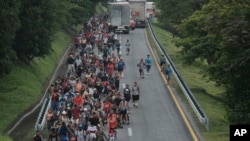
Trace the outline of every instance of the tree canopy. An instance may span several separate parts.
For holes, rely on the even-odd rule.
[[[92,8],[99,2],[108,0],[94,0],[96,1],[88,0],[25,0],[19,1],[17,0],[2,0],[0,3],[0,23],[1,21],[0,28],[0,75],[6,74],[10,72],[17,59],[26,63],[28,63],[35,57],[44,57],[49,54],[53,51],[51,45],[56,31],[65,29],[74,25],[83,24],[96,10]]]
[[[223,0],[210,0],[206,5],[204,2],[203,6],[196,6],[192,8],[186,4],[186,9],[179,9],[177,8],[181,1],[161,0],[157,0],[161,12],[162,22],[166,25],[171,25],[171,27],[177,31],[180,37],[175,44],[180,47],[181,46],[183,59],[185,63],[190,64],[199,61],[205,62],[204,72],[210,79],[215,81],[219,85],[225,86],[226,90],[224,97],[225,101],[225,105],[227,113],[227,117],[231,123],[242,124],[250,123],[250,66],[250,2],[243,0],[236,1],[230,0],[227,1]],[[164,11],[162,7],[169,7],[170,9]],[[186,3],[191,2],[195,2],[195,0],[190,1],[186,1]],[[183,14],[177,14],[179,13],[185,13]]]

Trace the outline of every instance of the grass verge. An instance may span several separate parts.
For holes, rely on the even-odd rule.
[[[10,74],[5,76],[0,79],[0,117],[4,117],[0,121],[0,130],[2,134],[4,130],[13,122],[19,117],[23,114],[23,112],[31,108],[31,105],[34,105],[41,96],[43,89],[46,84],[45,83],[50,77],[58,61],[62,54],[65,50],[68,44],[71,40],[72,36],[63,32],[57,32],[55,40],[52,44],[53,52],[49,55],[44,58],[36,58],[32,61],[30,65],[19,63],[15,66]],[[4,140],[9,141],[10,139],[4,135],[0,135],[0,140]],[[75,27],[76,30],[79,30],[79,27]]]
[[[205,129],[201,126],[199,126],[204,141],[229,141],[229,122],[225,118],[225,110],[223,106],[222,100],[222,95],[224,91],[224,88],[216,87],[214,82],[206,80],[201,73],[201,68],[199,64],[187,65],[189,66],[183,65],[180,52],[180,48],[177,48],[173,42],[172,35],[167,31],[161,28],[157,24],[153,24],[153,28],[157,37],[164,49],[168,54],[174,63],[178,71],[185,82],[189,87],[193,93],[200,105],[207,115],[209,119],[209,131],[205,131]],[[184,95],[178,85],[176,81],[172,78],[171,84],[177,91],[180,96],[187,105],[189,105]],[[155,43],[147,28],[147,31],[150,43],[156,53],[160,56],[160,52],[156,49],[158,48]],[[199,121],[194,114],[190,106],[188,109],[193,116],[198,125],[200,125]]]

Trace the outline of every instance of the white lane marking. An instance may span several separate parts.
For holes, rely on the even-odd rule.
[[[132,128],[128,128],[128,136],[132,136]]]
[[[122,87],[123,85],[123,89],[125,89],[125,84],[123,82]]]

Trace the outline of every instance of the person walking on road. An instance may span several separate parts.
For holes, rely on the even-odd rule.
[[[70,74],[74,74],[75,72],[75,60],[73,56],[74,55],[70,55],[68,59],[67,58],[68,70],[67,72]]]
[[[171,66],[170,68],[170,64],[167,64],[167,67],[165,68],[165,72],[167,79],[167,84],[169,85],[170,78],[172,71]]]
[[[121,57],[120,60],[119,60],[117,65],[118,69],[118,73],[120,77],[123,77],[123,71],[125,68],[125,63]]]
[[[32,141],[43,141],[43,139],[41,135],[40,131],[36,131],[36,134],[33,136]]]
[[[160,58],[159,63],[161,68],[161,72],[163,72],[165,67],[166,67],[166,59],[163,54]]]
[[[128,39],[125,45],[126,49],[126,55],[129,55],[130,49],[131,44],[130,43]]]
[[[144,78],[144,74],[145,64],[143,59],[141,59],[139,63],[138,62],[137,66],[139,69],[140,77],[143,78]]]
[[[145,62],[147,74],[149,74],[151,69],[151,64],[152,60],[149,54],[148,54],[145,60]]]
[[[117,55],[121,54],[120,53],[121,43],[121,41],[117,40],[116,45],[115,44],[117,51]]]
[[[134,86],[132,88],[132,94],[133,106],[137,108],[138,106],[138,104],[140,92],[139,85],[138,87],[137,82],[134,82]]]

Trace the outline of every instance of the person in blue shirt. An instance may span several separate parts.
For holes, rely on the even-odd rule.
[[[151,64],[152,60],[149,54],[148,54],[145,60],[146,72],[149,73],[150,73],[151,68]]]
[[[65,122],[62,122],[62,124],[60,128],[58,128],[58,134],[60,138],[60,141],[69,141],[69,135],[73,135],[72,134],[69,129]]]
[[[119,76],[122,77],[124,77],[122,75],[123,71],[125,68],[125,63],[121,57],[120,60],[119,60],[117,65],[118,71]]]
[[[168,63],[166,69],[165,67],[165,72],[167,79],[167,83],[169,86],[170,76],[172,72],[172,70],[169,64]]]

